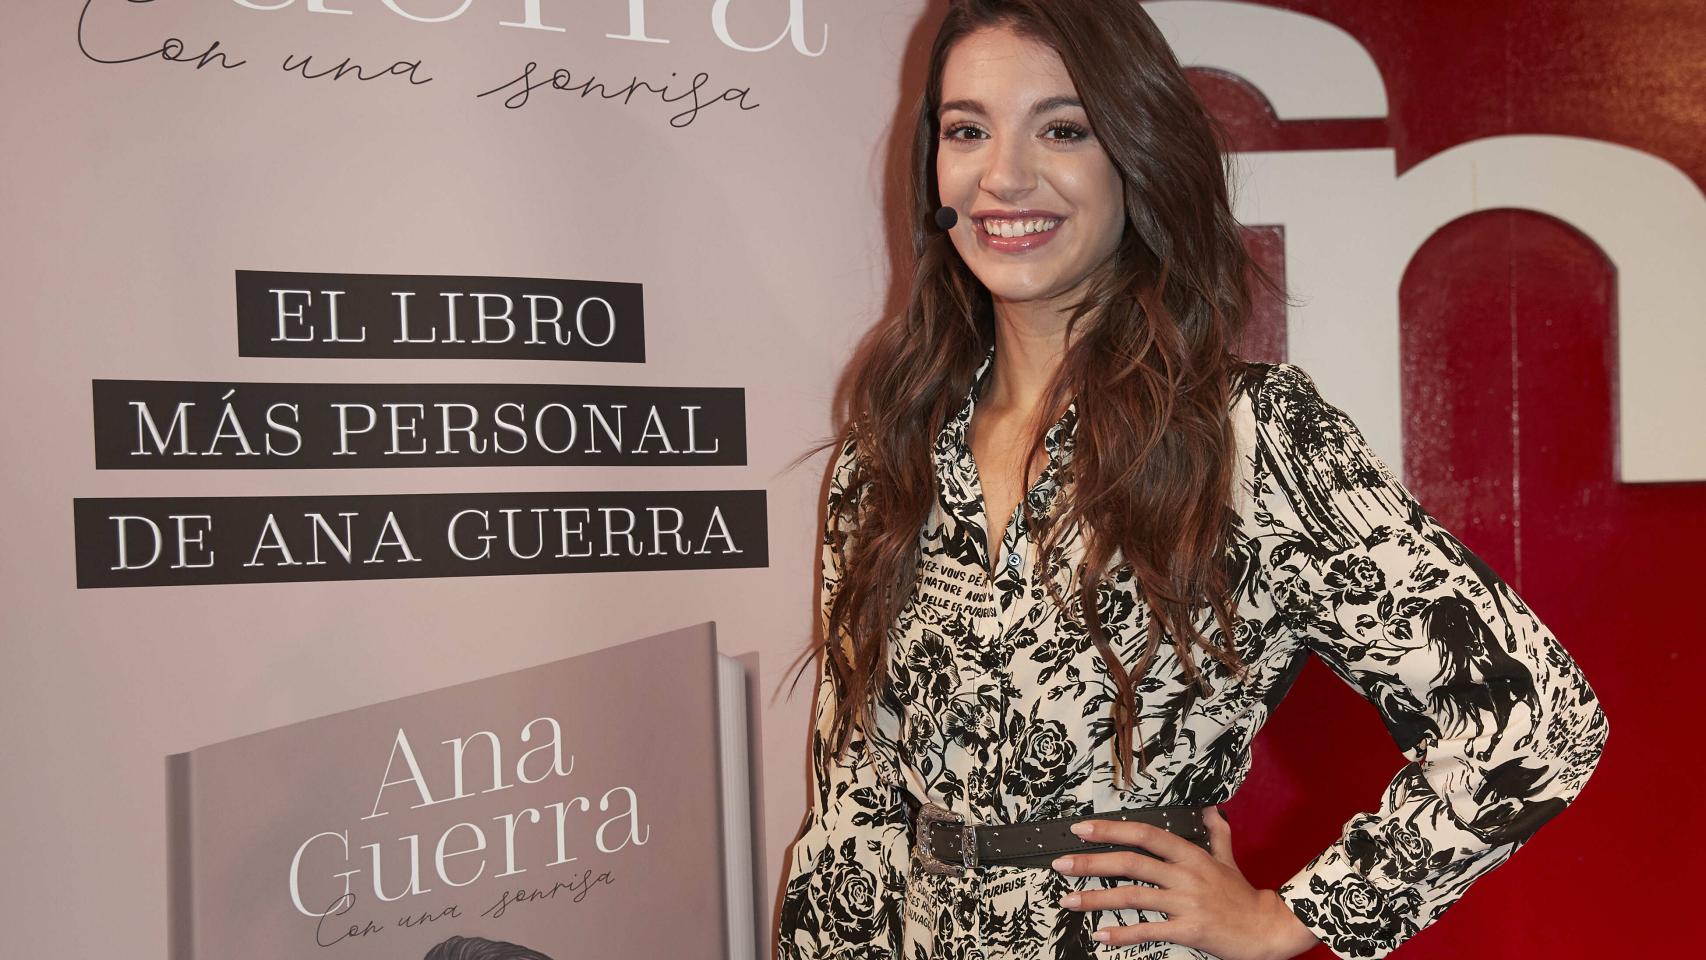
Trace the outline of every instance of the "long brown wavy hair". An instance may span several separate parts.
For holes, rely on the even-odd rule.
[[[1041,570],[1066,566],[1062,538],[1075,528],[1083,533],[1083,566],[1071,572],[1077,610],[1118,688],[1112,707],[1114,764],[1127,783],[1136,716],[1135,691],[1164,639],[1172,644],[1192,683],[1214,692],[1189,650],[1201,646],[1243,681],[1247,668],[1233,646],[1235,614],[1227,552],[1237,516],[1230,501],[1236,443],[1229,417],[1232,395],[1250,366],[1232,352],[1250,314],[1252,278],[1283,300],[1283,290],[1249,255],[1230,209],[1224,131],[1203,106],[1156,26],[1135,0],[959,0],[948,10],[931,48],[925,89],[917,103],[909,166],[912,272],[906,306],[873,329],[852,361],[837,420],[849,425],[804,455],[853,439],[857,450],[851,479],[828,525],[851,529],[839,584],[829,604],[827,632],[805,652],[821,654],[839,692],[831,740],[839,756],[855,722],[868,727],[872,702],[887,686],[888,633],[914,584],[921,532],[937,496],[931,444],[948,417],[957,411],[996,333],[992,299],[958,254],[946,232],[927,225],[939,203],[934,176],[942,70],[952,45],[974,30],[1004,25],[1059,52],[1098,139],[1122,177],[1127,224],[1115,253],[1090,276],[1086,295],[1069,310],[1064,355],[1041,409],[1061,412],[1072,397],[1077,414],[1072,455],[1059,473],[1055,517],[1037,517],[1023,497],[1024,521],[1040,542]],[[1096,594],[1119,573],[1115,553],[1151,610],[1145,652],[1128,671],[1110,647]],[[1210,608],[1224,643],[1214,644],[1195,624],[1201,607]],[[1043,456],[1046,426],[1034,433],[1025,464]],[[1049,596],[1070,616],[1072,607],[1047,576]]]

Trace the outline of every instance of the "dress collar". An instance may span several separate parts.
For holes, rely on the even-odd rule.
[[[996,347],[992,344],[987,349],[959,409],[939,431],[935,445],[938,464],[960,458],[970,456],[968,434],[976,403],[986,384],[993,367]],[[1051,463],[1061,462],[1072,447],[1077,416],[1075,399],[1068,404],[1062,415],[1045,435],[1044,444]]]
[[[987,349],[961,405],[938,432],[934,446],[935,467],[945,503],[971,506],[981,499],[981,495],[969,443],[969,426],[978,400],[986,384],[993,366],[995,348],[992,343]],[[1044,445],[1048,459],[1034,487],[1026,494],[1032,498],[1033,509],[1046,512],[1056,490],[1055,476],[1061,466],[1069,457],[1074,442],[1077,413],[1075,399],[1045,434]],[[988,557],[987,538],[992,535],[999,537],[1005,530],[989,531],[978,529],[983,538],[984,557]],[[987,518],[992,523],[1003,523],[1009,518]]]

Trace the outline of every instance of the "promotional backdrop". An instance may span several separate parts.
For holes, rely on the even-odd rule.
[[[787,688],[785,669],[812,631],[823,460],[789,464],[830,429],[829,400],[852,345],[905,288],[894,268],[907,229],[896,177],[940,2],[782,0],[50,0],[14,10],[3,36],[6,141],[0,276],[12,318],[4,360],[5,517],[0,910],[17,956],[164,956],[166,940],[166,756],[248,733],[530,666],[708,620],[749,673],[758,941],[766,945],[781,866],[804,809],[809,683]],[[1706,526],[1706,387],[1695,369],[1706,352],[1706,6],[1666,2],[1178,2],[1146,4],[1236,141],[1238,217],[1304,305],[1265,310],[1250,349],[1306,368],[1443,523],[1505,575],[1583,666],[1616,729],[1594,781],[1572,808],[1405,949],[1415,955],[1579,956],[1675,950],[1686,885],[1670,881],[1706,850],[1686,825],[1702,809],[1686,725],[1702,632],[1687,610]],[[1258,886],[1281,883],[1375,798],[1401,760],[1370,707],[1316,663],[1260,736],[1252,779],[1228,806],[1241,866]]]

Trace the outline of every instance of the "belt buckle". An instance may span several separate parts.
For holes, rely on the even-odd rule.
[[[964,869],[978,866],[975,830],[978,824],[966,823],[962,817],[934,803],[926,802],[920,805],[915,826],[915,846],[920,858],[922,869],[929,873],[948,875],[957,873]],[[929,825],[937,822],[961,825],[961,862],[954,862],[941,859],[932,848],[930,840],[931,832]]]

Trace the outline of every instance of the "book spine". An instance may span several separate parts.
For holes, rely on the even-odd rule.
[[[194,909],[192,831],[191,754],[181,753],[166,757],[166,812],[168,944],[168,956],[174,960],[194,960]]]

